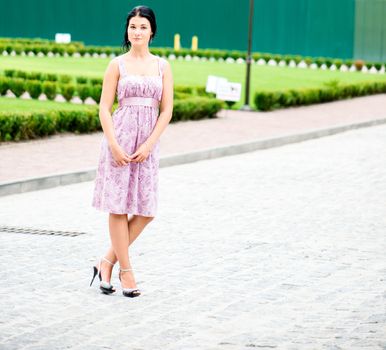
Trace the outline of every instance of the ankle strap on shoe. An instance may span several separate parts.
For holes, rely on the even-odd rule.
[[[110,261],[104,257],[102,257],[103,260],[114,266],[114,264]]]
[[[119,267],[120,271],[122,271],[123,272],[133,270],[130,268],[124,269],[120,268]]]

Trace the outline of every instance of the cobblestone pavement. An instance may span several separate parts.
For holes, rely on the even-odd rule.
[[[106,296],[100,293],[96,285],[89,287],[93,264],[109,245],[107,215],[91,207],[93,181],[0,198],[0,225],[53,230],[66,230],[86,233],[74,237],[55,235],[0,232],[0,308],[0,349],[75,349],[165,349],[169,350],[210,349],[386,349],[386,260],[385,222],[386,218],[386,126],[378,126],[273,149],[160,169],[160,212],[130,249],[137,285],[144,292],[139,298],[123,297],[115,268],[112,282],[117,288],[115,295]]]

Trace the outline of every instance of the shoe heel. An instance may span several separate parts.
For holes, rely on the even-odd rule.
[[[93,275],[92,279],[90,283],[90,287],[91,286],[94,280],[98,273],[98,269],[94,266],[93,267]]]
[[[114,264],[110,262],[110,261],[103,257],[99,260],[98,268],[97,266],[93,266],[93,276],[90,285],[91,286],[96,276],[98,275],[100,282],[99,289],[105,294],[110,294],[115,292],[116,291],[113,286],[109,283],[105,281],[102,281],[101,272],[101,263],[102,259],[114,266]]]

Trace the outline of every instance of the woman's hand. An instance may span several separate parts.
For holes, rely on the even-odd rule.
[[[151,151],[151,147],[145,142],[137,149],[135,153],[130,156],[132,162],[141,162],[145,161],[148,157]]]
[[[113,157],[115,161],[118,166],[124,166],[128,164],[131,160],[130,156],[125,152],[119,144],[117,144],[111,147],[111,152]]]

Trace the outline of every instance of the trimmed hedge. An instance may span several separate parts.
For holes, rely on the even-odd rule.
[[[38,99],[41,93],[44,93],[49,100],[54,100],[58,92],[66,99],[69,103],[73,97],[78,96],[84,102],[89,97],[99,104],[102,90],[102,84],[100,79],[89,79],[87,84],[81,83],[74,84],[73,81],[84,81],[82,77],[78,77],[74,79],[64,79],[66,75],[58,76],[54,76],[49,80],[43,80],[48,76],[43,73],[35,73],[35,76],[40,77],[40,80],[30,80],[27,78],[22,78],[22,76],[26,76],[26,72],[20,71],[9,71],[8,69],[6,76],[0,76],[0,96],[6,94],[7,90],[12,91],[19,98],[26,90],[33,99]],[[182,85],[174,87],[174,99],[183,99],[195,96],[210,97],[215,98],[215,94],[206,92],[203,86],[196,87]],[[71,81],[66,83],[63,81]]]
[[[336,82],[330,82],[321,88],[293,89],[284,91],[262,92],[256,92],[254,96],[254,102],[257,109],[263,111],[267,111],[282,108],[320,103],[343,99],[375,94],[386,93],[386,82],[368,82],[353,84],[340,85]]]
[[[83,42],[72,42],[68,44],[59,44],[52,41],[39,39],[5,38],[0,38],[0,54],[5,51],[9,54],[13,51],[17,54],[23,53],[21,52],[47,55],[50,52],[56,55],[65,56],[71,56],[75,54],[82,56],[89,55],[121,55],[124,51],[121,47],[99,46],[85,46]],[[284,55],[268,53],[252,52],[252,58],[256,61],[263,59],[267,64],[270,60],[278,63],[283,60],[287,65],[292,61],[298,64],[303,60],[308,67],[315,62],[319,68],[324,64],[329,68],[334,64],[338,69],[343,64],[350,66],[353,64],[359,71],[365,65],[369,70],[373,67],[379,71],[386,62],[375,62],[356,60],[333,58],[327,57],[315,57],[295,55]],[[171,55],[178,57],[196,56],[200,58],[204,57],[208,59],[213,58],[217,60],[230,58],[236,60],[240,58],[246,60],[247,55],[246,51],[233,50],[203,49],[193,50],[186,48],[182,48],[177,51],[170,47],[151,47],[150,51],[154,54],[167,57]],[[357,62],[363,62],[358,65]]]
[[[172,121],[195,120],[206,118],[214,118],[217,112],[224,107],[224,102],[222,101],[210,98],[195,96],[197,97],[192,97],[174,101]]]
[[[99,109],[94,107],[80,111],[78,110],[74,111],[62,110],[42,112],[4,112],[0,113],[0,141],[16,141],[37,138],[63,132],[85,133],[102,130],[99,117]],[[186,99],[174,101],[173,116],[171,122],[186,120],[196,120],[206,118],[213,118],[218,111],[223,107],[223,103],[217,100],[205,97],[191,97]]]
[[[86,109],[83,111],[66,111],[30,112],[26,113],[10,112],[11,113],[4,112],[0,113],[0,141],[16,141],[29,139],[33,139],[54,134],[58,132],[63,132],[68,131],[76,133],[80,133],[96,131],[101,129],[98,109]]]
[[[89,97],[90,97],[99,104],[102,89],[102,85],[99,84],[99,80],[94,82],[94,85],[88,84],[75,84],[71,82],[64,83],[69,80],[66,79],[41,81],[43,80],[28,80],[18,77],[9,77],[0,76],[0,96],[6,94],[7,90],[9,90],[14,93],[16,97],[20,97],[24,92],[28,92],[32,99],[38,99],[41,93],[44,93],[49,100],[54,100],[58,92],[69,102],[74,96],[78,95],[83,102]]]

